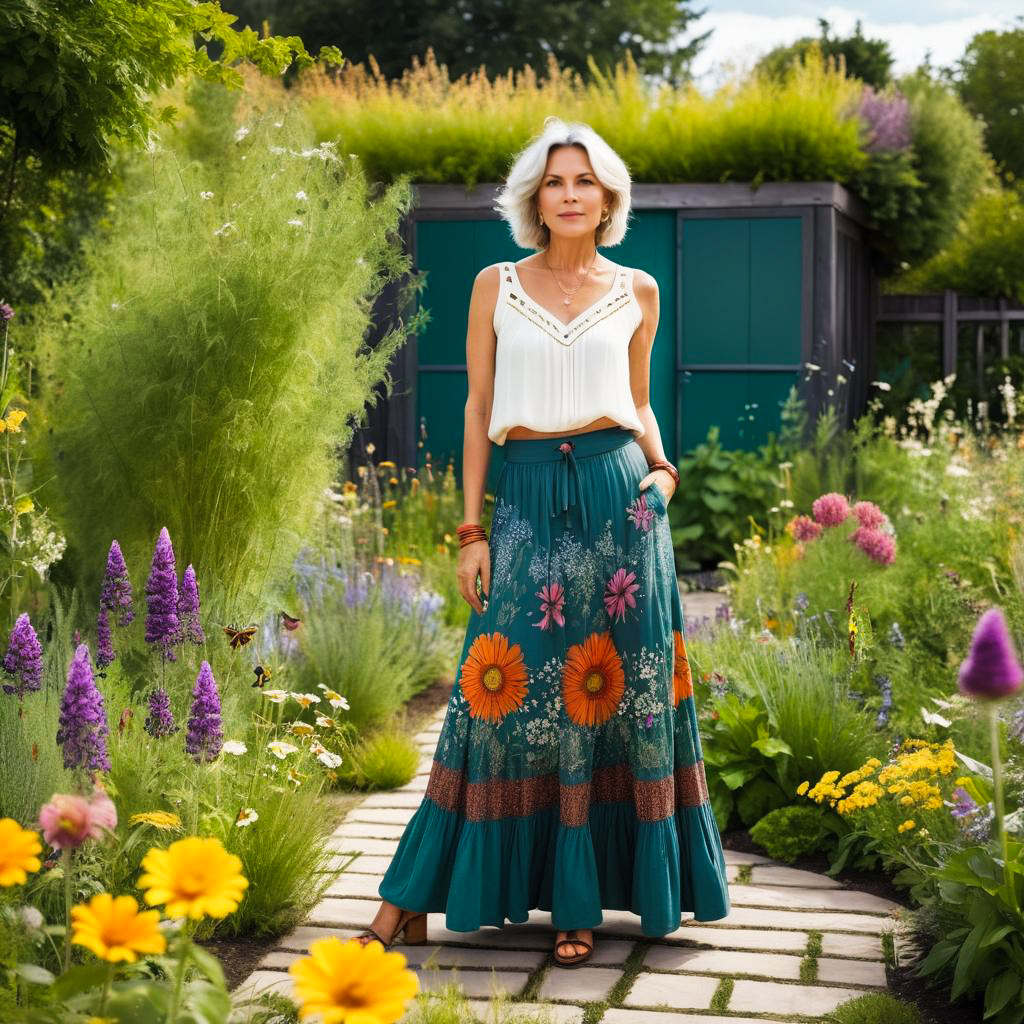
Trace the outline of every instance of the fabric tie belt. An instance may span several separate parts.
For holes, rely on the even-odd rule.
[[[569,525],[569,471],[570,465],[576,477],[577,492],[584,531],[588,530],[588,523],[586,505],[583,496],[583,490],[577,461],[573,453],[575,446],[573,441],[565,441],[558,445],[557,449],[563,456],[559,463],[556,475],[556,486],[553,491],[554,503],[551,515],[557,515],[561,510],[565,515],[565,526]]]

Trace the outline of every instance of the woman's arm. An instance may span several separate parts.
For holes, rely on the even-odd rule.
[[[496,340],[493,324],[493,318],[500,285],[500,268],[496,264],[480,270],[474,282],[468,315],[467,348],[468,395],[465,409],[463,469],[464,522],[480,524],[492,443],[487,435],[493,401]]]

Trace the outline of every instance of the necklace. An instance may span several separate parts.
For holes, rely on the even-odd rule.
[[[576,289],[570,292],[563,288],[556,275],[547,260],[545,252],[544,257],[544,261],[556,282],[556,284],[566,297],[563,301],[564,306],[569,306],[575,296],[591,273],[597,257],[597,250],[590,265]]]

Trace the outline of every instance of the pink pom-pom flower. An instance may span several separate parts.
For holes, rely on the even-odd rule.
[[[793,518],[790,524],[790,530],[791,534],[796,541],[803,542],[811,541],[817,538],[822,532],[822,526],[806,515],[800,515]]]
[[[850,536],[850,540],[865,554],[880,564],[888,565],[893,562],[895,555],[895,545],[891,536],[881,530],[863,527],[858,527]]]
[[[887,517],[877,505],[869,501],[859,501],[854,505],[852,510],[858,521],[860,526],[870,529],[880,529],[888,522]]]
[[[994,607],[984,613],[977,623],[968,654],[961,666],[958,678],[960,691],[972,697],[994,699],[1005,698],[1015,693],[1024,681],[1024,672],[1017,658],[1004,616],[1000,608]]]
[[[105,830],[113,830],[117,824],[116,808],[105,792],[99,790],[89,799],[73,794],[54,794],[50,802],[41,807],[39,821],[45,841],[57,849],[77,848],[89,838],[99,838]]]
[[[847,498],[843,495],[836,492],[830,492],[816,499],[812,504],[812,513],[815,520],[824,527],[834,527],[839,525],[847,519],[851,513],[850,507]]]

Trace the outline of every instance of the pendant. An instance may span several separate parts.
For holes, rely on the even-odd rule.
[[[566,306],[570,305],[572,300],[571,297],[568,297],[564,299],[564,305]]]

